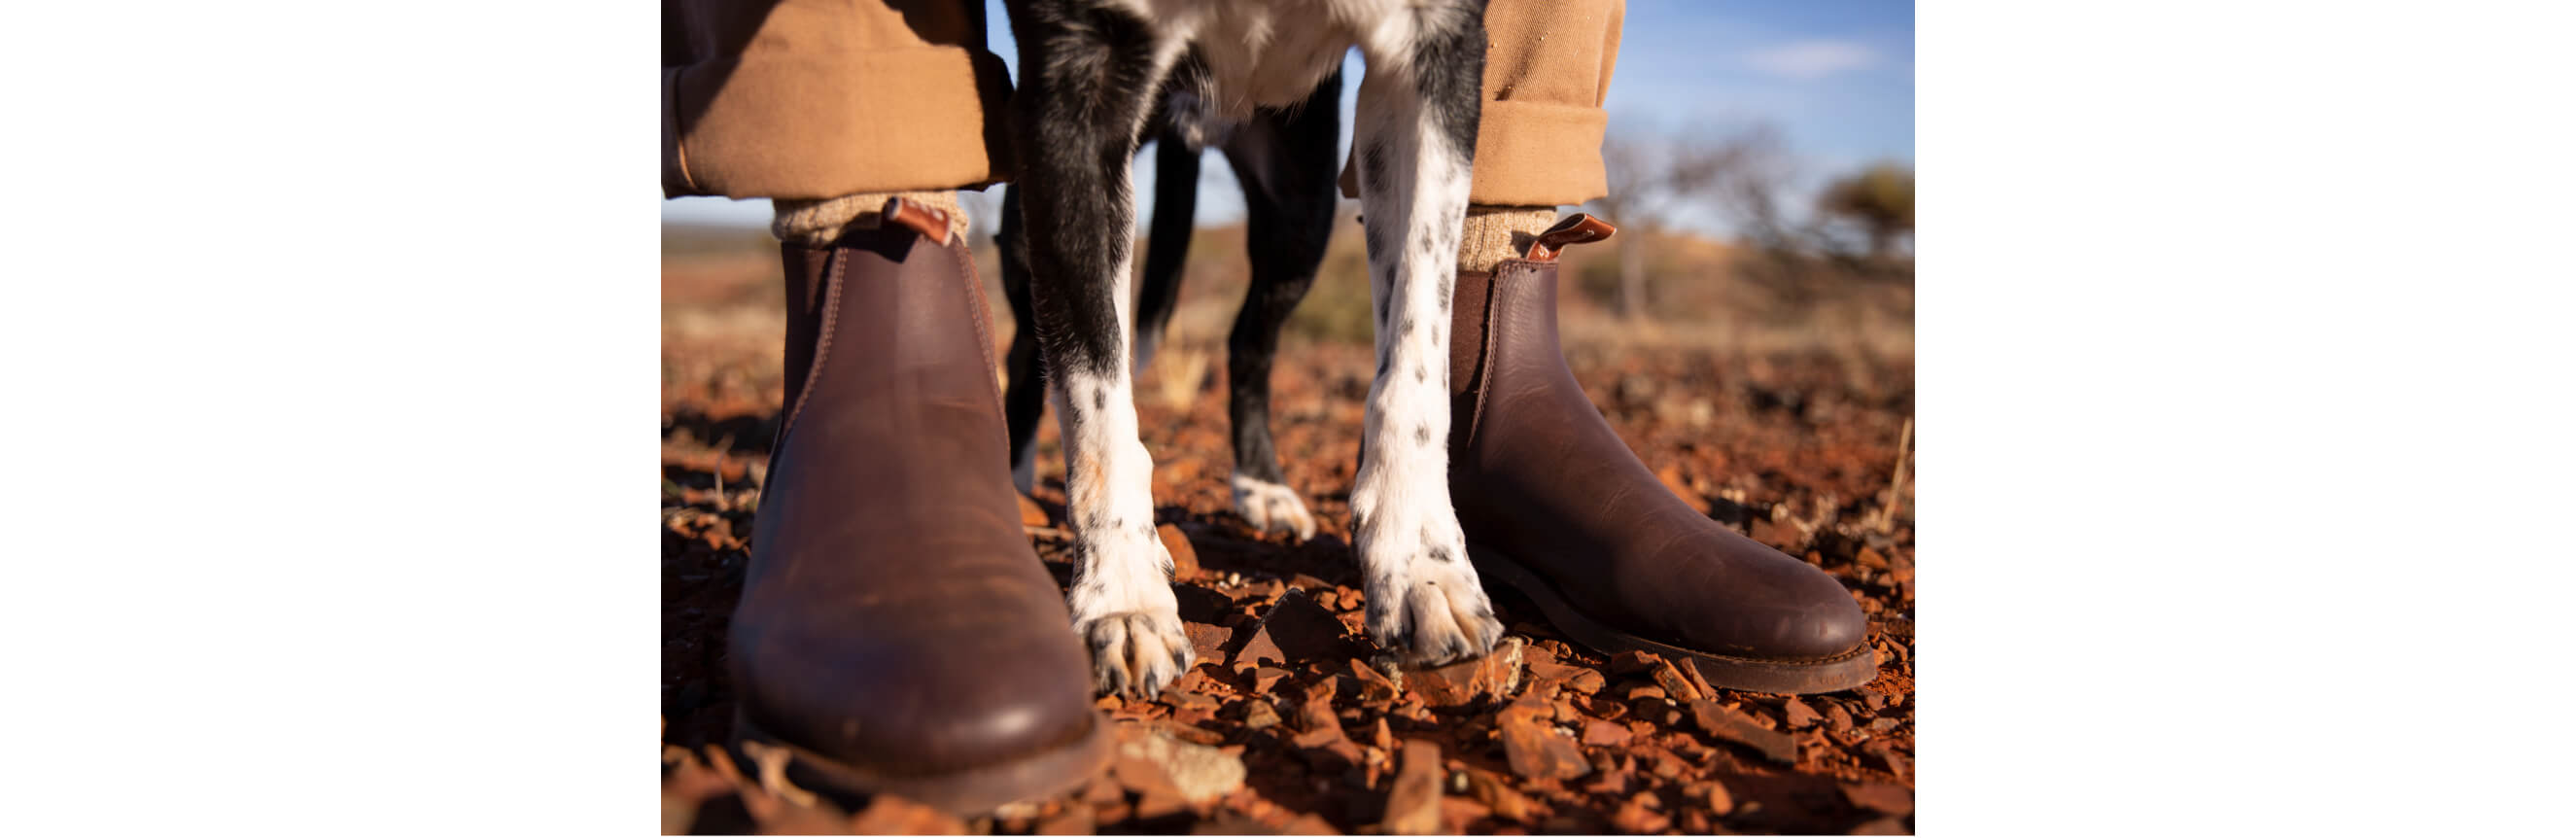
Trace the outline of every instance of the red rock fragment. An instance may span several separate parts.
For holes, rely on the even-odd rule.
[[[1436,743],[1422,740],[1404,742],[1400,769],[1390,789],[1381,826],[1387,834],[1414,835],[1435,834],[1441,830],[1440,752]]]
[[[1085,805],[1064,806],[1057,814],[1038,819],[1032,834],[1045,835],[1090,835],[1096,832],[1093,807]]]
[[[1489,808],[1497,819],[1527,823],[1535,812],[1533,801],[1510,786],[1505,779],[1491,772],[1480,769],[1471,768],[1466,771],[1469,783],[1469,794],[1473,799]]]
[[[1361,685],[1356,699],[1364,705],[1378,706],[1393,702],[1401,693],[1401,689],[1382,672],[1362,661],[1354,659],[1348,662],[1351,677]]]
[[[1346,626],[1301,589],[1284,594],[1263,616],[1253,637],[1228,663],[1239,671],[1258,665],[1294,666],[1301,662],[1345,660],[1361,654],[1361,647],[1349,640]]]
[[[1631,801],[1621,806],[1611,817],[1611,825],[1622,832],[1633,834],[1656,833],[1662,831],[1670,825],[1671,819],[1667,816],[1657,813],[1637,802]]]
[[[1729,791],[1722,783],[1712,780],[1692,795],[1700,800],[1708,810],[1718,815],[1724,815],[1732,812],[1735,804]]]
[[[1275,667],[1259,667],[1252,670],[1251,674],[1254,693],[1263,695],[1272,694],[1274,685],[1291,674],[1287,670]]]
[[[1492,810],[1474,799],[1444,795],[1440,801],[1440,832],[1444,834],[1462,835],[1468,833],[1475,823],[1491,816]]]
[[[1507,762],[1515,774],[1530,779],[1570,779],[1582,776],[1592,770],[1573,741],[1548,723],[1549,709],[1544,703],[1533,704],[1526,698],[1523,703],[1508,708],[1498,716],[1498,732],[1504,744]]]
[[[966,833],[966,826],[961,820],[940,810],[892,794],[878,794],[873,797],[867,808],[849,820],[846,828],[853,834],[911,835],[961,835]]]
[[[1426,705],[1436,707],[1459,707],[1483,700],[1499,700],[1507,697],[1519,686],[1527,641],[1517,636],[1503,638],[1491,653],[1478,658],[1433,668],[1415,670],[1407,674],[1405,687],[1421,698]]]
[[[1228,664],[1238,672],[1264,663],[1275,664],[1288,662],[1288,655],[1280,649],[1267,624],[1255,626],[1253,634],[1228,660]]]
[[[1766,519],[1757,519],[1752,522],[1750,536],[1757,541],[1795,555],[1802,555],[1809,538],[1808,534],[1793,522],[1784,521],[1776,522]]]
[[[1824,714],[1827,729],[1835,733],[1845,733],[1852,729],[1854,722],[1849,712],[1839,702],[1827,702]]]
[[[1616,654],[1610,660],[1608,666],[1613,674],[1626,675],[1647,671],[1662,659],[1653,653],[1638,651],[1628,651]]]
[[[1784,718],[1786,726],[1792,729],[1803,729],[1814,726],[1819,723],[1822,717],[1806,704],[1794,697],[1785,700],[1783,704]]]
[[[1850,835],[1910,835],[1915,833],[1905,826],[1901,818],[1893,817],[1885,817],[1868,822],[1854,828]]]
[[[1912,790],[1903,786],[1883,783],[1841,783],[1839,787],[1844,797],[1855,806],[1889,815],[1902,816],[1912,812],[1914,803]]]
[[[1182,626],[1190,641],[1198,662],[1212,663],[1226,660],[1224,649],[1234,632],[1220,626],[1185,621]]]
[[[1159,790],[1143,793],[1139,798],[1133,811],[1134,818],[1141,820],[1152,820],[1182,814],[1189,811],[1189,804],[1176,794]]]
[[[1027,527],[1046,527],[1049,523],[1049,517],[1043,508],[1035,501],[1025,495],[1017,495],[1018,507],[1023,525]]]
[[[1625,746],[1633,737],[1628,728],[1607,721],[1591,720],[1585,724],[1582,742],[1584,746],[1615,747]]]
[[[1794,765],[1798,759],[1794,739],[1785,733],[1764,728],[1742,714],[1707,699],[1690,704],[1693,715],[1701,730],[1714,738],[1747,746],[1776,762]]]

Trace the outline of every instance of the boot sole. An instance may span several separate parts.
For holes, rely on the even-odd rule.
[[[1685,648],[1629,634],[1601,623],[1579,612],[1540,577],[1499,551],[1470,542],[1467,552],[1487,578],[1498,579],[1532,599],[1552,624],[1585,645],[1608,654],[1630,651],[1651,652],[1677,663],[1688,661],[1711,686],[1773,694],[1813,694],[1856,688],[1877,678],[1877,653],[1866,642],[1846,652],[1821,659],[1774,659],[1733,656]]]
[[[743,746],[747,741],[789,753],[786,778],[798,787],[829,797],[847,809],[874,794],[892,794],[966,818],[982,816],[1006,804],[1050,797],[1077,789],[1104,769],[1111,756],[1111,738],[1106,718],[1094,710],[1091,728],[1074,742],[1006,762],[934,774],[903,774],[853,765],[814,752],[764,732],[738,711],[729,752],[748,777],[758,778],[758,763]]]

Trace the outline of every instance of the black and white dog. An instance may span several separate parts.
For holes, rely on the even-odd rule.
[[[1502,632],[1466,553],[1447,490],[1449,308],[1477,129],[1485,39],[1480,0],[1008,0],[1020,58],[1012,131],[1022,171],[1011,192],[1021,198],[1031,306],[1067,455],[1068,515],[1079,560],[1069,600],[1076,629],[1092,647],[1097,685],[1107,691],[1152,695],[1185,671],[1194,659],[1169,582],[1171,563],[1154,530],[1149,455],[1139,440],[1129,351],[1133,157],[1167,83],[1184,89],[1207,120],[1242,123],[1262,108],[1298,105],[1357,47],[1366,62],[1354,133],[1370,267],[1377,365],[1366,405],[1362,464],[1349,499],[1371,637],[1410,664],[1439,663],[1488,652]]]
[[[1148,126],[1156,142],[1157,189],[1141,287],[1134,314],[1131,375],[1147,370],[1175,309],[1193,225],[1202,152],[1211,145],[1222,150],[1245,195],[1251,276],[1227,344],[1229,417],[1235,461],[1231,482],[1235,512],[1256,528],[1313,537],[1315,522],[1298,495],[1285,484],[1269,429],[1270,378],[1281,328],[1313,283],[1329,243],[1337,201],[1340,74],[1335,71],[1304,99],[1316,105],[1262,110],[1240,125],[1211,124],[1203,115],[1195,89],[1168,82]],[[1006,191],[999,237],[1004,292],[1014,314],[1015,332],[1007,360],[1006,406],[1014,482],[1024,495],[1033,487],[1036,431],[1044,405],[1018,190]]]

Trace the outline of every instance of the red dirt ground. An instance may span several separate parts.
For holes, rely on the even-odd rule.
[[[1568,642],[1513,593],[1496,594],[1512,653],[1392,680],[1359,626],[1362,603],[1347,545],[1347,505],[1369,357],[1365,348],[1313,343],[1286,348],[1274,383],[1277,438],[1288,478],[1319,519],[1313,542],[1255,533],[1229,512],[1222,367],[1197,350],[1168,350],[1139,389],[1140,422],[1156,462],[1157,519],[1183,568],[1177,585],[1201,663],[1175,687],[1154,700],[1100,699],[1129,747],[1170,746],[1245,768],[1239,785],[1131,755],[1078,792],[965,822],[882,796],[853,815],[790,788],[771,789],[721,754],[733,711],[723,654],[780,394],[774,317],[757,286],[667,266],[663,418],[663,813],[666,832],[1273,833],[1911,833],[1914,777],[1913,538],[1910,476],[1898,477],[1914,402],[1910,358],[1632,346],[1575,346],[1568,353],[1577,374],[1615,428],[1672,489],[1720,521],[1814,563],[1842,581],[1873,619],[1882,675],[1860,690],[1794,698],[1711,688],[1648,657],[1607,658]],[[1061,461],[1043,422],[1039,492],[1023,509],[1027,532],[1060,583],[1071,577],[1061,518]],[[1260,663],[1273,643],[1285,660]]]

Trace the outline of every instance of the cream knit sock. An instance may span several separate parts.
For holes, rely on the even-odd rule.
[[[970,223],[952,190],[880,193],[864,193],[823,200],[773,199],[774,216],[772,232],[780,241],[814,247],[825,247],[840,238],[846,231],[876,229],[882,221],[881,212],[889,199],[900,197],[948,213],[952,235],[963,237]]]
[[[1459,270],[1470,272],[1491,272],[1502,260],[1522,257],[1538,234],[1545,231],[1558,220],[1555,207],[1515,207],[1470,205],[1464,222],[1458,259]]]

